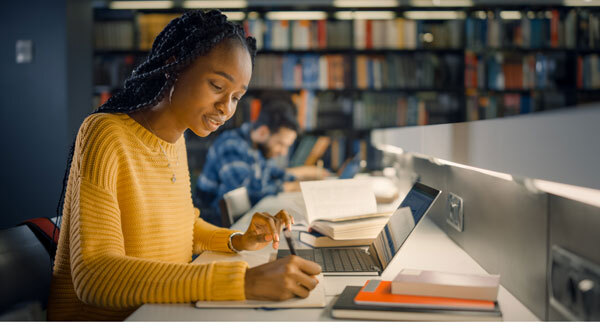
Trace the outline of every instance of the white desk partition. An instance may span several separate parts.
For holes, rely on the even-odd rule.
[[[534,178],[600,190],[600,178],[597,174],[600,167],[600,151],[598,147],[600,140],[600,132],[597,127],[600,122],[600,104],[590,104],[550,111],[509,117],[459,123],[382,129],[371,131],[372,143],[377,147],[395,147],[409,153],[415,153],[469,166],[508,174],[519,177]]]
[[[147,304],[142,306],[129,317],[127,321],[327,321],[334,320],[329,316],[329,311],[334,301],[346,285],[363,285],[366,280],[373,277],[326,277],[325,281],[327,305],[324,309],[288,309],[274,310],[252,309],[197,309],[191,304]],[[428,269],[461,273],[487,273],[484,269],[456,244],[432,221],[426,217],[415,229],[403,246],[397,257],[390,263],[390,267],[380,278],[385,279],[392,279],[401,268],[407,268]],[[298,205],[300,193],[292,194],[287,193],[263,199],[233,225],[231,229],[246,230],[254,213],[265,211],[274,214],[283,208],[292,207],[296,210],[300,209]],[[498,301],[505,321],[540,321],[537,317],[517,299],[501,286],[498,297]],[[274,251],[270,246],[260,251]],[[285,242],[281,242],[281,248],[285,247]]]

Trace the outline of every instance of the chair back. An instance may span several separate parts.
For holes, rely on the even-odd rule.
[[[0,315],[3,321],[18,318],[8,314],[15,313],[15,309],[22,309],[24,304],[33,304],[38,303],[45,309],[49,293],[51,276],[51,262],[48,252],[29,227],[22,225],[0,230],[0,296]]]
[[[221,212],[221,217],[222,227],[228,228],[240,217],[248,211],[251,207],[251,205],[247,191],[246,187],[240,187],[224,194],[223,199],[221,199],[219,203]]]

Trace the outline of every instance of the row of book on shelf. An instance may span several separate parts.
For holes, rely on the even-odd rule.
[[[484,55],[471,52],[465,52],[465,88],[471,88],[497,90],[514,89],[541,89],[560,88],[569,82],[569,74],[567,68],[567,57],[565,53],[545,54],[528,54],[498,53],[491,55]]]
[[[600,89],[600,59],[597,54],[589,54],[591,55],[582,56],[578,57],[577,64],[577,88],[582,89]]]
[[[417,57],[413,55],[391,54],[377,56],[373,55],[356,55],[354,64],[350,57],[338,54],[325,55],[309,54],[298,55],[294,54],[282,55],[271,55],[267,54],[257,56],[255,63],[255,68],[251,83],[253,87],[262,88],[267,87],[272,88],[295,89],[344,89],[348,88],[369,89],[428,89],[456,87],[461,85],[461,72],[462,56],[455,54],[440,55],[431,53],[423,53]],[[355,76],[352,83],[352,65]]]
[[[461,99],[457,94],[448,93],[422,92],[415,94],[364,92],[358,97],[336,95],[335,93],[328,92],[317,94],[310,90],[301,89],[299,93],[292,95],[292,99],[296,105],[298,122],[302,130],[354,128],[361,129],[402,126],[411,126],[444,123],[458,121]]]
[[[486,47],[499,48],[504,47],[535,48],[600,48],[600,14],[589,10],[561,10],[555,9],[532,12],[524,11],[520,12],[521,19],[503,19],[496,14],[479,18],[475,15],[469,15],[466,19],[438,20],[416,20],[401,18],[382,20],[288,20],[248,19],[242,23],[247,33],[257,39],[258,50],[370,49],[466,48],[480,49]],[[178,14],[156,13],[140,13],[135,16],[135,20],[113,20],[96,22],[94,28],[94,41],[96,49],[132,49],[149,50],[155,37]]]
[[[466,104],[466,121],[496,118],[528,113],[545,110],[552,110],[567,106],[567,97],[565,93],[555,92],[512,93],[495,93],[492,92],[479,95],[475,94],[467,97]]]
[[[411,55],[389,54],[384,56],[358,55],[354,64],[354,83],[351,75],[353,63],[350,57],[341,54],[321,55],[312,54],[296,55],[261,55],[257,56],[251,88],[264,88],[338,90],[351,88],[366,89],[441,89],[451,87],[461,87],[461,55],[424,53],[416,57]],[[544,54],[538,53],[532,54],[498,53],[492,55],[478,54],[474,52],[464,52],[464,87],[470,88],[498,90],[511,89],[539,89],[558,88],[569,82],[568,59],[565,53]],[[129,75],[142,58],[131,55],[94,58],[94,78],[96,86],[118,87]],[[578,57],[577,78],[577,87],[586,89],[598,88],[598,56],[593,54]]]
[[[466,19],[466,48],[480,49],[485,47],[498,48],[524,48],[528,49],[551,48],[574,48],[578,46],[578,14],[576,10],[566,12],[555,9],[550,11],[533,12],[529,15],[523,12],[521,19],[513,20],[505,20],[500,17],[494,16],[484,19],[480,19],[471,17]],[[578,47],[589,47],[594,44],[588,44],[581,40]],[[585,31],[582,24],[579,34],[580,37]]]
[[[441,48],[462,48],[463,22],[457,20],[445,21],[424,21],[399,18],[387,20],[369,20],[359,19],[348,21],[331,21],[323,20],[311,21],[307,20],[279,21],[256,19],[247,20],[243,23],[247,33],[257,39],[257,48],[264,50],[289,50],[342,49],[355,49],[359,50],[372,49],[413,49],[430,47]],[[432,37],[424,39],[420,37],[428,32]]]
[[[309,89],[344,89],[352,87],[351,76],[351,61],[349,57],[340,54],[324,55],[309,54],[301,55],[290,54],[286,55],[272,55],[267,54],[256,56],[255,65],[251,82],[251,86],[257,88],[273,88],[296,89],[304,88]]]

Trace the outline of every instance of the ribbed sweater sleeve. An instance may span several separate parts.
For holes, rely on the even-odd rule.
[[[247,264],[242,262],[213,263],[202,265],[167,263],[154,260],[129,257],[124,251],[118,207],[114,205],[114,195],[82,178],[80,185],[79,216],[73,216],[71,232],[71,262],[73,282],[78,298],[87,304],[118,309],[135,307],[145,303],[166,303],[189,302],[197,300],[231,300],[244,299],[244,275]]]
[[[217,262],[201,265],[166,261],[128,255],[127,249],[131,249],[131,242],[127,247],[124,230],[134,236],[137,220],[123,220],[120,198],[126,195],[117,190],[118,184],[123,178],[152,177],[152,174],[142,175],[130,174],[121,168],[127,157],[128,144],[109,124],[82,130],[76,146],[76,154],[81,157],[74,160],[74,166],[81,172],[71,172],[75,179],[70,179],[72,202],[70,221],[69,247],[72,281],[77,297],[86,304],[115,309],[128,309],[147,303],[188,302],[198,300],[244,300],[244,277],[247,264],[243,262]],[[207,223],[196,218],[193,227],[194,250],[211,249],[227,251],[227,239],[232,231],[224,229],[208,227]],[[159,234],[151,237],[167,237]]]
[[[199,217],[200,212],[196,207],[194,210],[195,217],[194,230],[193,254],[198,254],[206,250],[226,252],[232,253],[231,249],[228,248],[229,236],[237,230],[234,230],[217,227],[205,221]]]

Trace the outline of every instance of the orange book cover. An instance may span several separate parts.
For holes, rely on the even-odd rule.
[[[302,130],[306,128],[306,109],[307,107],[306,102],[308,95],[307,97],[308,94],[306,90],[302,89],[298,94],[293,94],[292,98],[297,108],[298,113],[297,114],[297,119],[299,126]]]
[[[551,47],[555,48],[559,46],[559,21],[560,19],[558,10],[554,9],[556,10],[552,10],[551,24],[550,29],[551,27]]]
[[[317,140],[308,156],[307,156],[306,160],[304,164],[307,165],[316,165],[318,160],[321,158],[329,146],[331,141],[330,137],[324,136],[320,136]]]
[[[366,49],[372,49],[373,47],[373,42],[372,29],[373,31],[372,24],[373,23],[371,20],[367,20],[366,23]]]
[[[261,103],[260,99],[254,99],[251,101],[250,108],[250,120],[251,122],[255,122],[257,120],[260,113],[261,107]]]
[[[486,310],[493,311],[495,308],[495,302],[491,301],[475,300],[452,298],[393,294],[391,294],[391,281],[372,280],[368,280],[358,293],[354,299],[355,304],[391,306],[400,307],[412,307],[410,308],[420,307],[434,309],[474,310]]]
[[[319,20],[318,23],[318,48],[322,49],[326,49],[327,47],[327,35],[326,20]]]

